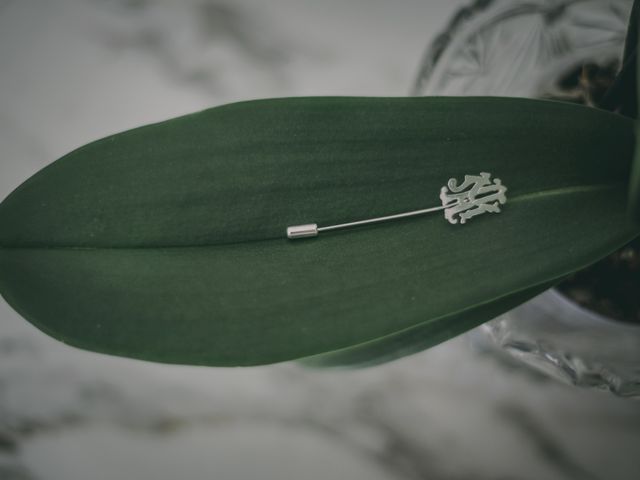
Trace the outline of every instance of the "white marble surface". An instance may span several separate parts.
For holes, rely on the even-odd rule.
[[[565,387],[474,352],[463,337],[388,365],[357,371],[313,371],[291,364],[245,369],[226,369],[167,366],[94,354],[64,346],[35,330],[2,302],[0,306],[0,480],[204,479],[368,479],[596,479],[640,479],[640,404],[597,393]],[[0,0],[0,198],[29,176],[68,150],[109,133],[234,100],[270,96],[340,94],[401,95],[408,91],[425,45],[462,1],[304,0],[182,0]]]

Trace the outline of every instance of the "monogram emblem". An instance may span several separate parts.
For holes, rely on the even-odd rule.
[[[444,211],[445,217],[451,224],[465,224],[469,219],[488,212],[497,213],[501,212],[500,205],[505,204],[507,200],[506,195],[507,188],[502,184],[501,180],[497,178],[492,181],[490,173],[483,172],[478,175],[465,175],[464,181],[459,185],[456,179],[451,177],[446,186],[442,187],[440,197]]]

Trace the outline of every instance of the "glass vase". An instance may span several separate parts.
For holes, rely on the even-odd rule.
[[[632,0],[526,0],[479,0],[457,13],[447,28],[431,45],[424,57],[413,90],[414,95],[470,95],[546,98],[596,105],[619,68]],[[552,289],[470,332],[472,343],[479,348],[520,364],[528,366],[569,384],[606,390],[620,396],[640,398],[640,323],[625,323],[582,307],[556,289]]]

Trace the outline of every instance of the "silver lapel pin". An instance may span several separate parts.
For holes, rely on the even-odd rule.
[[[459,185],[455,178],[451,178],[446,185],[441,188],[440,194],[441,206],[418,210],[392,215],[340,224],[320,227],[316,224],[308,224],[287,227],[287,238],[292,239],[315,237],[321,232],[344,229],[364,225],[384,222],[393,220],[421,215],[438,211],[444,211],[444,217],[452,224],[464,224],[472,218],[488,212],[497,214],[501,211],[500,206],[507,202],[506,194],[507,188],[497,177],[492,182],[490,173],[483,172],[478,175],[465,175],[464,181]]]

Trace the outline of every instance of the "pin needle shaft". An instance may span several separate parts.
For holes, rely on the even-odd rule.
[[[418,210],[392,215],[351,222],[327,226],[319,227],[315,224],[309,224],[293,226],[287,228],[287,237],[290,239],[295,239],[313,237],[317,236],[321,232],[345,229],[358,226],[383,222],[410,217],[417,216],[446,209],[448,206],[441,206]]]

